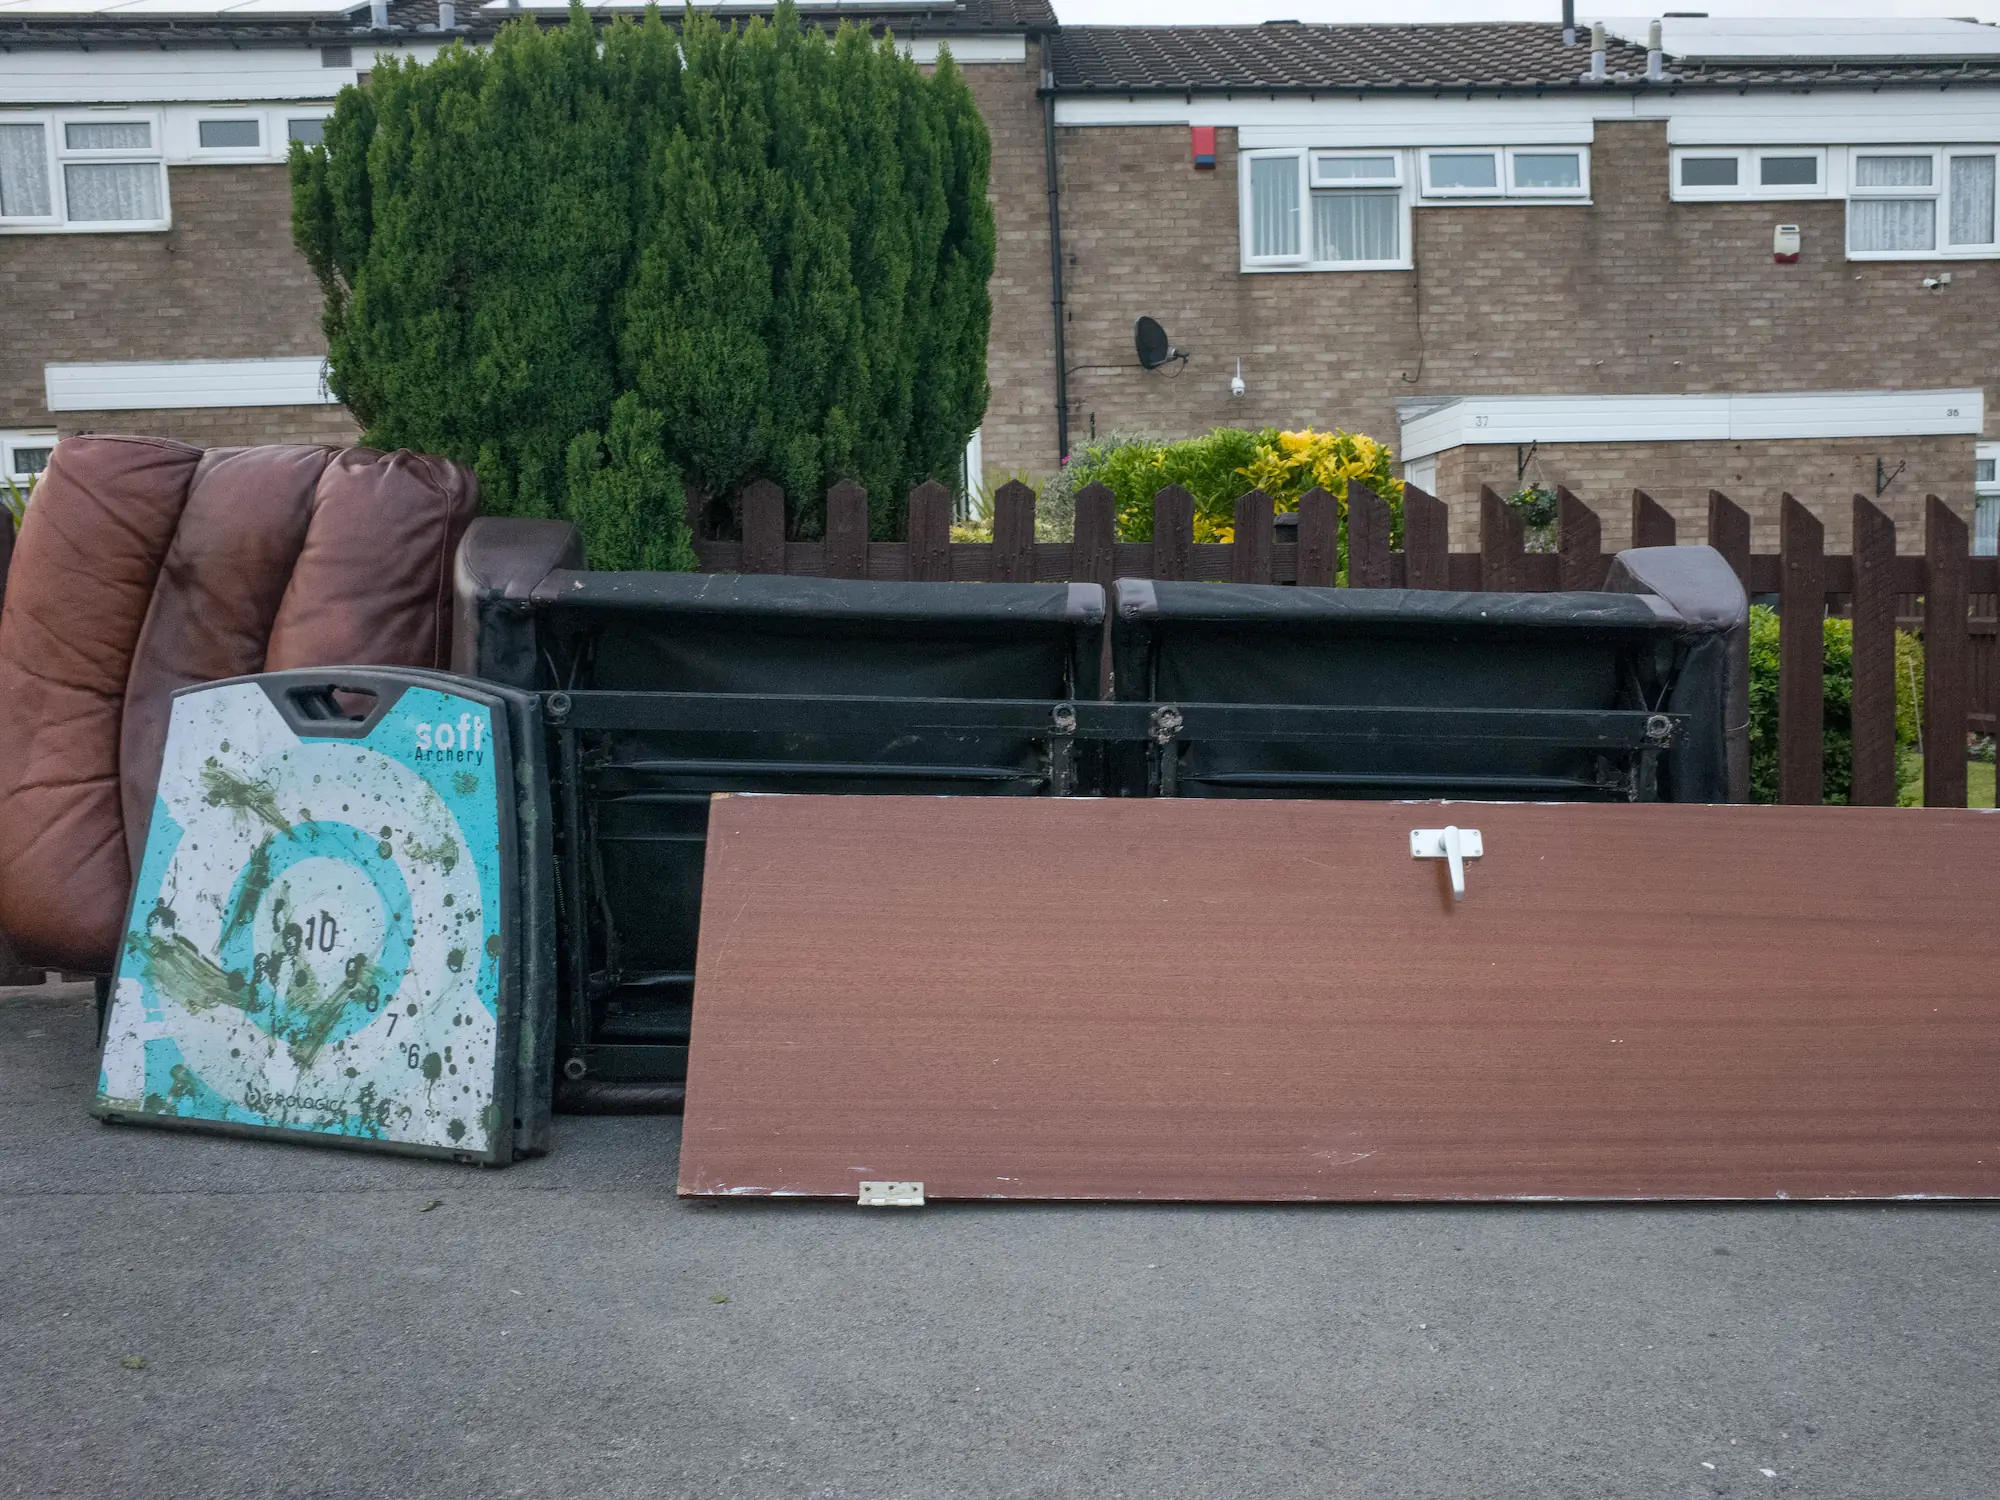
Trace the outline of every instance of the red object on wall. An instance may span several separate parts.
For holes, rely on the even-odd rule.
[[[1192,126],[1191,131],[1193,165],[1198,169],[1214,169],[1216,162],[1216,127]]]

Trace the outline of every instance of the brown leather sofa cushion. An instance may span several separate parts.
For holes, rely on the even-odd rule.
[[[400,451],[386,455],[355,448],[335,455],[320,478],[306,541],[270,634],[265,671],[335,664],[447,667],[450,659],[454,552],[478,505],[477,481],[470,472],[444,459]]]
[[[17,541],[0,627],[0,915],[22,957],[54,967],[82,971],[105,969],[117,946],[130,881],[118,779],[121,720],[129,667],[202,450],[170,442],[129,437],[60,443],[39,483]]]
[[[121,735],[122,809],[130,867],[137,868],[152,810],[173,692],[185,686],[262,671],[270,632],[306,538],[315,490],[333,450],[318,446],[213,449],[203,455],[159,577],[129,671]]]
[[[151,814],[171,695],[185,685],[269,669],[326,665],[444,666],[449,662],[452,554],[479,501],[475,479],[448,461],[406,453],[287,447],[202,451],[148,439],[91,436],[60,443],[22,529],[0,621],[0,921],[26,959],[72,970],[108,972],[115,962],[131,874]]]

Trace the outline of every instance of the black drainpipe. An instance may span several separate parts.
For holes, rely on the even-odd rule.
[[[1059,182],[1055,127],[1055,95],[1048,39],[1041,40],[1042,60],[1042,87],[1040,91],[1043,103],[1046,171],[1051,252],[1052,307],[1054,323],[1054,357],[1055,397],[1059,459],[1066,460],[1070,453],[1065,340],[1065,312],[1060,217]]]

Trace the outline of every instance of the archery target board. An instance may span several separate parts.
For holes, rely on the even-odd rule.
[[[276,676],[185,691],[174,699],[155,808],[137,880],[108,1022],[96,1112],[107,1118],[327,1141],[493,1162],[513,1159],[516,1027],[503,916],[511,870],[515,787],[504,702],[356,671],[323,682],[367,679],[379,696],[368,720],[311,723]]]

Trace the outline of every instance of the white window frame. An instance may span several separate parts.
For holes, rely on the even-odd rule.
[[[14,430],[0,431],[0,474],[23,487],[37,479],[39,475],[22,472],[16,458],[16,449],[31,449],[52,448],[58,440],[56,430],[43,430]]]
[[[333,112],[330,106],[308,106],[274,110],[272,116],[272,145],[278,152],[280,159],[288,158],[292,141],[291,128],[294,123],[307,120],[320,122],[323,131]],[[282,136],[278,133],[282,126]]]
[[[220,107],[194,110],[188,121],[187,159],[191,162],[216,163],[259,163],[272,160],[271,120],[266,111]],[[259,143],[254,147],[229,146],[208,148],[201,143],[200,130],[203,121],[253,121],[258,125]]]
[[[1974,470],[1974,489],[1975,501],[1972,540],[1972,556],[1991,556],[2000,553],[2000,442],[1980,442],[1975,445],[1976,462],[1989,462],[1995,465],[1996,479],[1980,480]]]
[[[1801,146],[1752,148],[1748,153],[1748,169],[1744,176],[1747,186],[1747,196],[1759,201],[1787,201],[1827,197],[1830,190],[1826,148]],[[1762,180],[1763,161],[1770,158],[1793,158],[1812,157],[1816,162],[1817,182],[1812,185],[1763,185]]]
[[[1282,148],[1239,151],[1239,225],[1240,269],[1245,272],[1286,271],[1335,272],[1412,270],[1411,254],[1411,208],[1415,192],[1406,148]],[[1397,258],[1359,261],[1313,261],[1313,192],[1394,192],[1397,200]],[[1253,228],[1251,195],[1252,161],[1287,158],[1297,163],[1299,200],[1299,251],[1293,256],[1256,256],[1251,253]],[[1387,158],[1393,166],[1392,176],[1318,183],[1315,162],[1331,159],[1372,159]]]
[[[1590,149],[1588,145],[1552,144],[1502,147],[1463,146],[1428,148],[1421,151],[1422,202],[1478,203],[1523,202],[1587,203],[1590,196]],[[1496,186],[1492,188],[1433,186],[1431,160],[1439,156],[1489,155],[1495,160]],[[1576,187],[1521,187],[1516,185],[1518,156],[1571,155],[1578,157],[1580,179]]]
[[[1670,197],[1675,201],[1788,201],[1820,199],[1833,195],[1827,148],[1811,146],[1675,148],[1670,154]],[[1762,161],[1772,158],[1813,157],[1817,164],[1817,183],[1813,185],[1762,185]],[[1737,182],[1726,185],[1685,185],[1682,180],[1682,163],[1688,159],[1733,160],[1737,168]]]
[[[1507,199],[1574,202],[1588,199],[1590,194],[1590,152],[1587,146],[1523,146],[1506,148],[1504,181]],[[1578,157],[1579,181],[1576,187],[1521,187],[1516,185],[1516,167],[1518,158],[1524,155],[1565,155],[1573,153]]]
[[[1503,196],[1507,177],[1507,167],[1500,147],[1469,147],[1431,148],[1421,152],[1422,195],[1426,199],[1489,199]],[[1432,159],[1441,156],[1486,156],[1494,160],[1495,188],[1489,189],[1475,187],[1435,186],[1433,180]]]
[[[1931,146],[1913,145],[1862,146],[1849,148],[1847,199],[1930,199],[1936,204],[1934,247],[1927,250],[1862,251],[1851,248],[1851,230],[1842,237],[1849,242],[1845,257],[1852,261],[1923,261],[2000,259],[2000,225],[1996,225],[1996,241],[1987,244],[1955,247],[1949,243],[1951,210],[1950,187],[1950,164],[1953,157],[1996,157],[1996,172],[2000,174],[2000,145],[1956,144]],[[1863,187],[1858,185],[1858,160],[1866,156],[1928,156],[1933,163],[1929,187]]]
[[[162,116],[156,111],[122,109],[100,110],[37,111],[0,110],[0,124],[36,124],[43,127],[50,186],[51,216],[0,218],[0,235],[68,233],[152,233],[171,229],[171,209]],[[143,162],[153,165],[158,173],[162,217],[155,220],[73,221],[68,214],[65,164],[94,162],[115,163]],[[92,149],[67,147],[66,128],[72,124],[98,124],[140,122],[149,125],[151,146],[147,149],[131,148]]]

